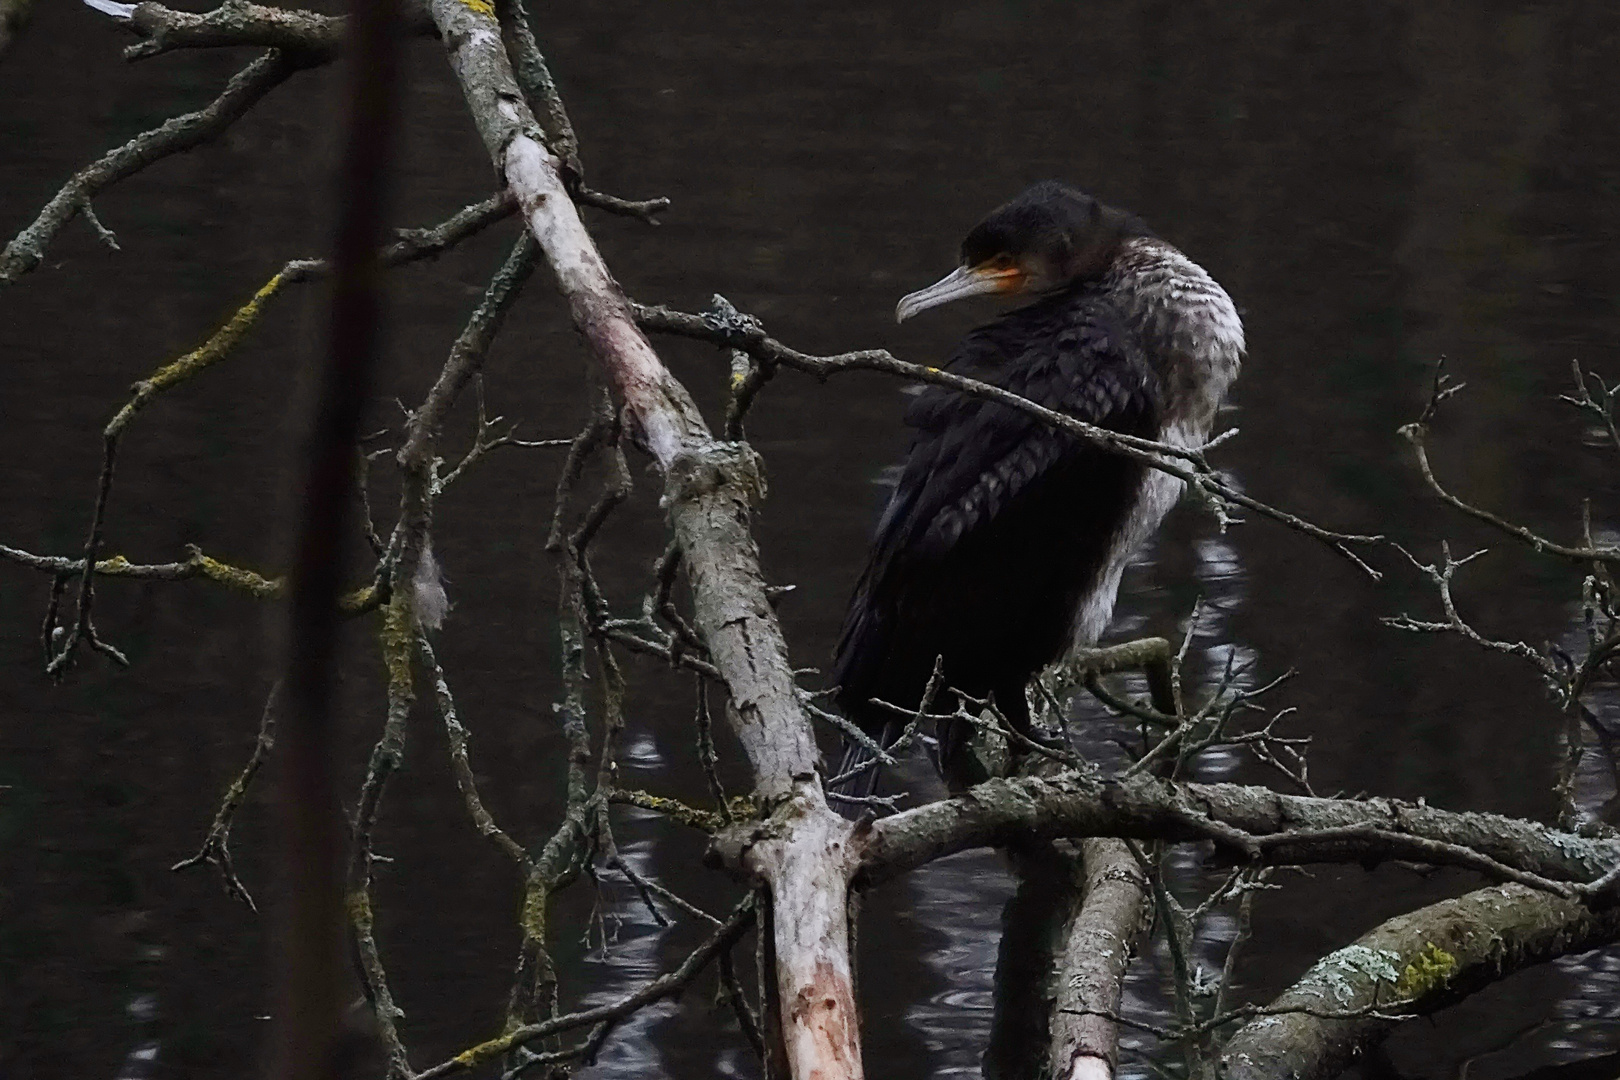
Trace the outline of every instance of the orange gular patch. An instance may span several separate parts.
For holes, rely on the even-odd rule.
[[[1015,293],[1023,290],[1027,279],[1023,269],[1017,265],[995,261],[990,261],[971,268],[970,272],[974,278],[991,285],[997,293]]]

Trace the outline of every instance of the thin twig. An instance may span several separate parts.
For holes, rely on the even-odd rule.
[[[187,545],[185,561],[157,564],[135,564],[121,556],[99,559],[95,565],[95,575],[99,577],[165,581],[208,580],[260,599],[280,599],[285,597],[285,579],[267,578],[254,571],[227,563],[207,555],[194,545]],[[86,560],[39,555],[0,544],[0,557],[37,570],[50,573],[65,586],[66,581],[83,574]],[[386,587],[380,588],[375,582],[340,596],[339,610],[345,614],[362,614],[376,609],[390,594]],[[48,612],[47,627],[54,628],[55,622]],[[384,569],[390,564],[386,556],[379,566]],[[59,602],[61,590],[52,586]]]
[[[723,822],[728,825],[732,823],[733,819],[725,792],[718,774],[718,762],[713,737],[706,679],[699,677],[694,680],[697,700],[695,719],[698,755],[713,799]]]
[[[763,1063],[766,1059],[766,1050],[760,1027],[760,1019],[748,1000],[735,971],[731,950],[727,948],[718,957],[720,980],[723,995],[731,1007],[738,1021],[739,1027],[759,1061]]]
[[[506,1053],[515,1047],[552,1035],[585,1026],[623,1018],[646,1006],[682,990],[717,956],[732,945],[753,922],[755,915],[755,899],[751,893],[732,912],[721,926],[677,967],[616,1001],[539,1022],[524,1025],[484,1043],[471,1047],[452,1058],[417,1074],[414,1080],[433,1080],[477,1067]]]
[[[169,119],[156,128],[144,132],[77,172],[44,207],[35,221],[18,234],[0,254],[0,284],[13,283],[39,265],[50,242],[100,192],[161,159],[189,150],[218,137],[262,98],[303,66],[296,57],[273,49],[256,58],[232,77],[218,97],[202,109]]]
[[[1441,370],[1443,357],[1437,366],[1431,397],[1418,421],[1400,427],[1398,431],[1412,446],[1421,473],[1427,485],[1443,502],[1466,515],[1489,525],[1529,546],[1532,550],[1579,562],[1596,562],[1609,565],[1620,565],[1620,547],[1572,547],[1559,544],[1487,510],[1473,506],[1448,491],[1437,479],[1430,464],[1426,447],[1430,422],[1436,414],[1440,402],[1462,389],[1462,384],[1449,384]]]
[[[1518,657],[1530,663],[1555,684],[1561,683],[1563,673],[1553,660],[1524,642],[1503,641],[1486,638],[1460,617],[1451,590],[1452,580],[1457,570],[1485,554],[1487,549],[1481,549],[1460,559],[1453,559],[1448,543],[1442,542],[1442,565],[1422,563],[1401,545],[1389,542],[1415,567],[1433,582],[1438,592],[1446,618],[1445,622],[1417,620],[1405,614],[1381,618],[1381,622],[1394,628],[1420,633],[1438,633],[1455,632],[1480,647]]]
[[[437,658],[426,635],[418,633],[416,643],[422,659],[433,674],[436,699],[447,734],[453,772],[469,816],[481,835],[489,839],[494,846],[520,866],[528,867],[529,859],[524,847],[498,826],[493,817],[482,802],[467,751],[469,736],[459,717],[444,670]]]
[[[273,685],[266,699],[254,748],[249,760],[227,790],[202,845],[196,854],[171,866],[171,871],[179,871],[205,862],[218,868],[227,893],[247,906],[252,911],[257,912],[256,904],[236,873],[229,848],[230,831],[236,814],[248,790],[274,744],[276,698],[280,688],[280,682]]]
[[[843,372],[861,370],[874,371],[947,388],[1014,408],[1108,451],[1179,478],[1212,501],[1218,509],[1228,502],[1260,514],[1324,543],[1376,580],[1381,576],[1350,549],[1352,545],[1365,546],[1382,542],[1383,536],[1344,533],[1326,529],[1255,499],[1222,480],[1204,458],[1204,448],[1192,449],[1118,433],[1044,407],[1000,387],[936,368],[902,361],[883,349],[862,350],[829,356],[816,356],[796,351],[767,336],[752,317],[728,318],[724,311],[712,311],[699,315],[631,302],[631,314],[644,329],[699,339],[748,352],[762,363],[784,366],[823,378]]]

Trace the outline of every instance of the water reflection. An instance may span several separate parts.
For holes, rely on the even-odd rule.
[[[931,1075],[977,1078],[990,1030],[1002,911],[1013,892],[1013,883],[1003,856],[989,851],[968,851],[928,865],[908,877],[909,907],[937,935],[923,962],[940,989],[906,1009],[905,1018],[929,1053]]]
[[[599,870],[596,931],[585,936],[589,950],[584,957],[585,977],[592,989],[579,1003],[586,1008],[616,1001],[663,973],[666,961],[661,948],[672,928],[659,925],[623,874],[605,867]],[[596,1069],[607,1077],[645,1077],[651,1065],[662,1061],[658,1031],[678,1009],[678,1002],[666,1000],[634,1013],[618,1027],[597,1058]],[[631,870],[645,878],[659,878],[656,856],[658,814],[626,807],[614,815],[621,823],[614,829],[620,855]],[[666,763],[652,731],[627,731],[620,765],[637,786],[656,779]],[[665,905],[665,918],[671,921],[684,916]]]
[[[1263,672],[1260,654],[1237,638],[1235,618],[1246,598],[1248,581],[1237,550],[1228,538],[1213,531],[1207,515],[1191,522],[1192,507],[1183,506],[1179,522],[1184,544],[1187,526],[1200,530],[1190,546],[1197,599],[1192,613],[1164,609],[1163,604],[1186,589],[1147,589],[1160,567],[1155,555],[1175,540],[1162,541],[1138,561],[1137,576],[1145,585],[1131,594],[1134,626],[1174,626],[1185,634],[1189,618],[1196,618],[1183,667],[1183,691],[1190,709],[1227,680],[1234,691],[1252,689],[1275,673]],[[1161,932],[1140,948],[1140,956],[1127,975],[1122,1006],[1130,1017],[1161,1027],[1173,1026],[1176,1018],[1171,956]],[[1183,845],[1172,850],[1165,862],[1165,885],[1183,902],[1192,905],[1217,887],[1225,875],[1209,872],[1203,865],[1203,845]],[[1212,985],[1218,981],[1227,949],[1236,934],[1236,920],[1219,909],[1201,922],[1189,962],[1204,972]],[[1171,1051],[1145,1032],[1121,1030],[1121,1080],[1138,1080],[1157,1075],[1153,1066]],[[1205,781],[1230,779],[1241,763],[1235,747],[1215,747],[1194,759],[1187,779]],[[1102,713],[1096,702],[1082,701],[1082,716]],[[1146,696],[1146,682],[1138,676],[1130,692]]]
[[[602,870],[599,901],[602,918],[597,927],[596,946],[586,955],[584,976],[593,989],[581,1001],[583,1007],[605,1004],[625,996],[664,972],[664,960],[660,947],[669,929],[658,924],[626,881],[612,870]],[[665,1001],[636,1012],[618,1027],[597,1059],[597,1068],[605,1075],[617,1077],[645,1076],[651,1063],[662,1061],[656,1032],[678,1007],[677,1002]],[[645,876],[656,876],[651,838],[621,843],[620,854],[633,871]],[[627,825],[633,828],[635,818],[648,825],[656,815],[639,811],[627,816]]]

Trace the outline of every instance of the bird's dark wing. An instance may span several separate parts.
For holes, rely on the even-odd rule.
[[[1064,456],[1087,449],[1090,445],[1014,408],[932,386],[916,396],[905,419],[917,432],[898,482],[878,526],[860,592],[875,585],[895,558],[937,559],[977,526],[992,517]],[[1138,434],[1151,433],[1158,403],[1157,380],[1134,340],[1107,303],[1099,299],[1070,309],[1063,321],[1023,317],[1029,308],[973,332],[964,341],[945,370],[996,385],[1041,405],[1109,429]]]
[[[875,535],[867,566],[852,598],[839,644],[833,676],[847,705],[915,680],[894,670],[899,605],[914,609],[918,589],[979,588],[979,583],[944,581],[929,569],[946,567],[967,536],[981,532],[1056,469],[1114,471],[1122,461],[1017,409],[930,385],[915,397],[905,418],[917,433]],[[1015,312],[968,335],[946,369],[999,386],[1042,405],[1113,430],[1148,436],[1156,431],[1159,395],[1157,378],[1133,336],[1103,298],[1072,293]]]

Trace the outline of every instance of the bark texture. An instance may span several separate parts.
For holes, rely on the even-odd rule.
[[[1325,1080],[1337,1076],[1358,1052],[1383,1039],[1399,1021],[1391,1017],[1431,1013],[1515,971],[1562,956],[1610,944],[1620,938],[1620,905],[1596,912],[1583,904],[1511,884],[1477,891],[1396,917],[1318,962],[1295,985],[1233,1035],[1222,1052],[1218,1075],[1224,1080]]]
[[[1061,971],[1066,977],[1060,982],[1052,1024],[1051,1053],[1052,1075],[1060,1080],[1089,1080],[1113,1077],[1118,1057],[1118,1028],[1109,1017],[1119,1013],[1123,981],[1134,943],[1147,922],[1146,877],[1125,843],[1115,839],[1088,839],[1082,845],[1085,879],[1085,900],[1064,934],[1065,947]]]
[[[1072,773],[1061,776],[992,780],[952,798],[900,813],[878,822],[864,842],[859,883],[877,881],[965,848],[1003,845],[1021,838],[1124,837],[1178,841],[1211,840],[1245,857],[1267,863],[1356,862],[1403,859],[1475,869],[1505,879],[1529,878],[1546,888],[1575,895],[1573,883],[1596,881],[1620,859],[1620,842],[1585,838],[1529,822],[1485,813],[1455,813],[1389,799],[1351,800],[1282,795],[1267,788],[1229,784],[1175,783],[1143,775],[1103,780]]]

